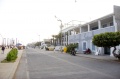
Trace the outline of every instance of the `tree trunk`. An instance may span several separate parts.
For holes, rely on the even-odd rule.
[[[120,61],[120,54],[116,54],[115,51],[116,51],[116,47],[114,47],[114,49],[112,53],[113,53],[114,57],[118,58]]]
[[[117,57],[117,54],[115,53],[116,49],[116,47],[114,45],[114,49],[112,53],[113,53],[114,57],[118,58]]]

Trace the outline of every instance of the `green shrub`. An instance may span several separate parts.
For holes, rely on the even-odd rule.
[[[70,44],[66,46],[67,48],[67,53],[70,53],[70,50],[74,48],[77,48],[78,46],[78,44],[76,43],[74,44]]]
[[[6,60],[9,61],[16,60],[18,52],[19,51],[15,48],[11,50],[7,55]]]

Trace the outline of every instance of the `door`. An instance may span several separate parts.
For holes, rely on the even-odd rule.
[[[104,54],[109,55],[110,55],[110,48],[106,47],[104,47]]]

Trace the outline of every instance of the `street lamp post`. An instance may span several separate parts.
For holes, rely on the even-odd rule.
[[[61,48],[62,46],[62,27],[63,29],[62,21],[60,26],[61,34]]]
[[[61,45],[60,43],[61,47],[61,53],[62,51],[62,30],[63,26],[62,21],[60,18],[59,20],[56,16],[54,17],[58,19],[56,20],[61,22],[60,28],[61,36]]]

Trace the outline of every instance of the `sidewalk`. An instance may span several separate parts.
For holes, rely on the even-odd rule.
[[[3,55],[0,50],[0,79],[12,79],[16,70],[18,65],[23,52],[23,50],[18,50],[18,57],[16,61],[17,62],[11,63],[1,63],[1,61],[5,59],[7,55],[7,53],[12,49],[5,49],[5,53]]]
[[[113,56],[114,57],[107,55],[97,55],[89,54],[77,53],[76,55],[80,57],[83,57],[96,59],[102,60],[113,61],[118,61],[119,63],[118,59]],[[56,51],[57,52],[62,53],[60,51]],[[51,52],[55,52],[55,51],[51,51]],[[42,50],[43,50],[43,49],[42,48]],[[64,52],[63,51],[63,53],[64,53]],[[66,53],[65,52],[65,54],[66,54]]]
[[[117,61],[118,59],[114,57],[112,57],[108,55],[98,55],[88,54],[84,54],[78,53],[75,55],[83,57],[98,59],[103,60],[113,61]]]

